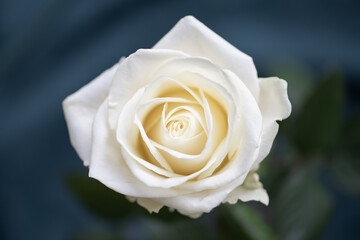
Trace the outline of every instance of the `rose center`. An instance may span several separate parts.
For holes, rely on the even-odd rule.
[[[184,117],[183,117],[179,119],[175,119],[167,122],[166,127],[170,136],[175,137],[180,137],[185,133],[187,129],[189,124],[189,120]]]
[[[199,121],[198,117],[196,117],[197,113],[195,109],[189,106],[179,106],[172,108],[168,106],[164,106],[165,112],[163,122],[164,126],[166,129],[169,136],[173,138],[177,138],[186,139],[194,137],[204,131]]]

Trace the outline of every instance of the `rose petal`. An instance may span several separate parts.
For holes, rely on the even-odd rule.
[[[144,103],[137,106],[137,112],[135,118],[135,123],[138,127],[140,131],[141,136],[149,150],[153,155],[154,156],[156,161],[163,167],[169,171],[173,171],[169,165],[166,161],[152,144],[150,140],[148,138],[144,128],[143,127],[142,122],[146,120],[144,118],[148,115],[148,111],[153,110],[154,107],[162,103],[175,102],[179,103],[180,102],[184,104],[187,103],[191,103],[191,101],[185,99],[177,98],[156,98]],[[152,115],[153,119],[152,120],[149,116],[148,120],[151,121],[156,121],[161,122],[161,110],[160,112],[152,111],[152,114],[158,115],[157,117]],[[122,131],[122,124],[119,124],[119,131]],[[151,125],[152,125],[157,123],[151,123]]]
[[[134,148],[136,145],[136,134],[131,132],[131,129],[135,129],[135,124],[130,120],[135,114],[136,105],[133,104],[140,100],[142,94],[140,89],[135,95],[124,107],[123,111],[120,115],[119,122],[118,120],[119,125],[117,134],[117,138],[122,147],[122,155],[128,166],[133,174],[146,185],[156,187],[169,188],[180,185],[189,180],[195,177],[207,169],[215,162],[223,159],[227,153],[225,146],[228,146],[231,139],[232,128],[230,126],[229,129],[227,144],[226,145],[224,140],[217,148],[204,168],[192,174],[185,176],[174,176],[170,178],[166,178],[160,175],[168,176],[165,173],[161,173],[162,169],[158,169],[153,165],[146,165],[150,164],[142,158],[138,148]],[[235,111],[230,109],[228,113],[233,122],[234,112]],[[160,174],[155,174],[156,172]]]
[[[211,125],[207,127],[209,128],[211,133],[203,151],[199,154],[195,155],[184,154],[166,146],[157,143],[153,143],[161,152],[171,165],[183,174],[189,174],[198,170],[203,167],[210,157],[211,154],[220,142],[226,135],[227,130],[222,127],[226,127],[229,121],[231,127],[233,121],[234,111],[231,97],[223,87],[197,74],[186,72],[177,76],[180,81],[174,79],[172,81],[176,82],[193,95],[195,95],[192,90],[187,87],[190,86],[203,86],[207,85],[206,89],[209,93],[209,95],[222,102],[222,105],[226,106],[227,110],[225,110],[226,114],[220,110],[218,103],[210,98],[209,97],[210,104],[203,104],[207,102],[206,97],[202,102],[203,107],[207,116],[207,123]],[[224,156],[221,160],[224,158],[228,151],[228,149],[223,149]],[[229,120],[226,120],[226,115],[229,114]],[[228,145],[229,145],[231,139],[227,139]],[[216,119],[212,125],[212,118]],[[181,82],[186,82],[186,86]],[[216,124],[216,127],[212,127],[214,124]]]
[[[158,49],[173,49],[182,51],[193,56],[202,56],[211,59],[214,63],[222,68],[231,70],[241,79],[257,100],[259,94],[259,90],[257,72],[251,57],[250,57],[233,46],[195,18],[191,16],[187,16],[180,20],[153,48]]]
[[[238,186],[243,182],[245,177],[241,177],[226,185],[213,189],[211,189],[180,195],[174,198],[173,197],[165,198],[154,198],[154,201],[158,202],[168,207],[175,209],[181,213],[190,217],[195,218],[199,217],[203,213],[207,213],[217,206],[226,199],[229,194]]]
[[[116,63],[114,66],[104,72],[99,76],[76,92],[66,98],[63,102],[63,108],[69,132],[71,143],[86,166],[89,165],[90,159],[92,132],[92,126],[94,117],[97,110],[107,96],[110,88],[111,82],[118,66]]]
[[[190,137],[184,138],[175,138],[170,136],[163,120],[168,103],[166,103],[163,108],[161,116],[159,116],[154,125],[152,122],[156,120],[148,120],[145,124],[149,122],[151,125],[144,125],[146,134],[148,136],[143,136],[143,138],[148,138],[155,147],[155,144],[167,146],[168,148],[187,154],[192,154],[190,155],[198,154],[202,151],[207,139],[206,131],[202,130],[197,134]],[[152,111],[151,115],[152,114],[156,114],[158,112]],[[143,128],[139,125],[139,129]],[[204,127],[200,127],[198,128],[204,129]],[[151,119],[152,116],[148,117]]]
[[[195,218],[199,217],[203,213],[207,213],[217,206],[222,202],[232,189],[218,189],[214,190],[207,190],[199,192],[196,192],[188,194],[180,195],[174,198],[159,198],[154,200],[164,205],[175,209],[181,213],[188,216]]]
[[[258,175],[254,171],[249,173],[245,180],[240,178],[224,186],[215,189],[211,189],[199,192],[196,192],[180,195],[176,197],[162,198],[153,198],[153,201],[157,202],[160,206],[164,205],[170,208],[175,209],[181,213],[190,217],[195,218],[199,217],[204,213],[210,212],[214,208],[223,202],[235,203],[237,200],[248,201],[252,200],[259,201],[267,205],[269,200],[266,191],[262,187],[262,185],[259,181]],[[242,182],[244,183],[240,186],[238,185]]]
[[[164,114],[165,106],[163,109],[159,108],[161,106],[156,107],[154,106],[161,104],[161,103],[166,106],[169,103],[177,103],[185,105],[193,102],[185,99],[177,98],[173,98],[157,98],[140,105],[137,110],[136,123],[138,126],[139,130],[144,132],[147,136],[143,136],[143,139],[148,146],[148,149],[152,147],[148,145],[151,140],[164,144],[174,150],[179,147],[183,147],[185,151],[191,151],[192,148],[195,148],[194,143],[200,144],[199,140],[203,138],[202,135],[206,138],[205,134],[198,134],[194,136],[184,139],[180,139],[174,138],[170,136],[167,129],[163,126],[162,121],[162,115]],[[192,151],[201,151],[202,148],[198,149],[193,149]],[[151,110],[150,114],[146,113]],[[144,121],[145,123],[143,127]]]
[[[164,165],[165,169],[159,167],[155,165],[149,161],[143,160],[146,156],[146,152],[144,152],[141,145],[141,141],[142,137],[145,133],[140,131],[137,126],[136,111],[138,103],[139,104],[144,92],[144,88],[138,90],[135,94],[125,105],[120,114],[118,122],[118,127],[116,133],[117,139],[121,146],[122,150],[122,155],[125,161],[132,171],[135,172],[142,171],[135,168],[139,168],[135,161],[142,165],[141,169],[145,169],[150,172],[153,171],[158,174],[169,177],[176,177],[180,175],[173,173],[171,169],[168,165]],[[150,147],[150,152],[152,152],[157,159],[156,160],[160,165],[167,164],[160,154],[156,155],[157,151],[147,140],[146,144]],[[144,177],[147,174],[143,174]]]
[[[108,187],[119,193],[130,196],[147,198],[170,197],[176,196],[189,192],[180,190],[151,187],[138,180],[129,169],[122,156],[119,144],[116,139],[114,131],[110,128],[107,117],[108,117],[107,106],[105,101],[100,107],[95,117],[93,125],[92,151],[91,156],[91,163],[89,167],[89,176],[98,180]]]
[[[193,56],[187,57],[181,57],[172,59],[165,63],[160,67],[156,70],[155,74],[159,75],[163,75],[170,76],[176,79],[181,78],[181,82],[183,82],[186,86],[206,90],[206,85],[196,85],[192,80],[191,73],[221,85],[222,86],[229,91],[232,91],[228,87],[228,83],[226,78],[222,70],[209,59],[203,57]]]
[[[262,121],[261,113],[256,101],[247,88],[238,78],[235,74],[225,69],[224,74],[228,81],[230,87],[226,89],[232,89],[231,93],[236,103],[238,109],[235,122],[239,124],[234,130],[234,133],[232,141],[232,148],[228,154],[229,162],[228,162],[214,174],[215,169],[209,169],[209,177],[192,182],[186,182],[178,188],[194,191],[201,191],[205,189],[214,189],[230,183],[236,179],[239,179],[239,186],[245,178],[257,156],[258,155]]]
[[[255,201],[259,201],[266,205],[268,205],[269,201],[269,198],[267,193],[260,182],[258,174],[253,171],[248,174],[248,175],[244,181],[244,183],[232,191],[223,202],[230,202],[228,203],[234,204],[239,200],[243,201],[244,202],[253,200]]]
[[[253,167],[257,166],[269,153],[274,140],[276,135],[278,131],[278,124],[275,122],[278,120],[282,120],[286,118],[290,115],[291,111],[291,104],[288,98],[287,91],[287,82],[281,79],[274,77],[268,78],[260,78],[260,94],[259,105],[263,118],[263,129],[262,133],[260,146],[259,155],[255,162],[254,161]]]
[[[133,172],[138,173],[139,179],[143,179],[146,184],[153,184],[145,177],[149,174],[154,174],[153,172],[147,173],[140,173],[140,171],[144,171],[148,172],[150,170],[154,171],[155,173],[170,177],[176,177],[180,175],[171,172],[171,168],[163,158],[156,148],[152,144],[146,135],[145,131],[136,116],[136,111],[141,105],[141,100],[148,99],[146,93],[148,92],[149,86],[146,87],[148,88],[139,90],[125,105],[119,117],[117,131],[117,137],[124,150],[123,152],[124,158]],[[148,159],[141,150],[141,146],[139,146],[139,135],[140,135],[153,156],[167,171],[158,167],[147,161]],[[163,82],[165,78],[159,78],[150,84],[157,86],[159,82],[164,84]],[[139,167],[134,161],[140,163],[144,168],[138,169]],[[164,86],[169,86],[169,83],[174,83],[174,80],[168,79],[168,84]],[[167,180],[171,185],[171,182],[178,182],[179,179],[175,180]],[[159,176],[155,176],[155,178],[164,179]],[[191,102],[190,100],[184,99],[185,102]],[[157,187],[162,185],[153,185]]]
[[[166,62],[174,58],[187,56],[186,54],[179,51],[162,49],[139,49],[139,50],[125,59],[119,67],[112,82],[109,94],[109,102],[113,103],[109,107],[109,120],[111,128],[115,128],[117,126],[118,114],[126,103],[135,93],[138,89],[142,88],[155,79],[153,75],[157,68]]]
[[[143,198],[127,197],[129,201],[133,202],[137,201],[138,204],[146,209],[151,213],[153,212],[158,213],[159,211],[163,206],[163,205],[149,198]]]
[[[228,125],[234,126],[234,134],[235,136],[232,142],[234,143],[229,153],[230,157],[236,154],[241,156],[241,151],[238,143],[242,141],[244,134],[252,131],[256,134],[247,139],[242,142],[249,146],[245,149],[256,150],[251,153],[245,154],[238,160],[236,162],[244,164],[243,166],[233,167],[231,172],[235,175],[225,175],[221,177],[216,177],[215,183],[225,184],[225,181],[229,182],[241,174],[247,174],[258,153],[258,144],[260,140],[261,127],[261,115],[256,100],[249,90],[238,77],[238,76],[229,70],[221,70],[208,59],[201,57],[187,57],[185,58],[176,58],[167,62],[157,70],[157,74],[172,76],[181,80],[187,86],[196,87],[192,79],[197,77],[198,75],[211,80],[224,87],[228,93],[230,93],[233,99],[235,99],[235,105],[238,109],[237,121]],[[211,175],[214,172],[221,162],[217,162],[201,175],[199,178],[204,178]],[[205,180],[209,182],[209,186],[214,186],[211,180]],[[206,83],[205,85],[200,85],[205,89],[207,89]],[[214,96],[217,93],[211,92],[210,95]],[[190,185],[197,185],[196,181]],[[245,105],[251,105],[251,107],[243,106]],[[223,99],[217,96],[216,99]],[[239,129],[238,125],[243,127]],[[248,114],[244,112],[248,110]],[[203,185],[202,183],[197,186]]]
[[[131,100],[125,104],[124,108],[121,114],[120,114],[118,131],[117,132],[117,138],[121,146],[122,152],[120,158],[124,159],[127,165],[131,171],[134,176],[142,182],[143,186],[157,186],[166,189],[170,188],[174,186],[179,185],[194,177],[194,175],[183,176],[160,169],[145,160],[141,158],[141,154],[136,146],[136,137],[138,134],[132,132],[131,130],[138,131],[137,127],[132,121],[128,119],[130,116],[130,119],[135,116],[136,105],[135,103],[140,101],[142,94],[140,89]],[[168,176],[171,178],[166,178],[162,176]]]
[[[228,184],[218,188],[206,190],[199,192],[195,192],[182,195],[172,198],[155,198],[154,201],[169,207],[175,209],[181,213],[190,217],[195,218],[199,217],[203,213],[209,212],[221,203],[226,202],[235,203],[239,199],[243,201],[248,201],[252,200],[259,201],[267,205],[269,200],[266,191],[262,188],[262,184],[259,182],[259,178],[255,171],[251,171],[246,177],[241,177]],[[242,183],[242,186],[238,185]]]
[[[195,148],[194,143],[200,144],[202,142],[194,142],[197,135],[197,138],[201,137],[199,133],[205,130],[206,134],[208,129],[204,126],[206,121],[202,119],[204,114],[201,106],[198,101],[201,101],[197,95],[179,82],[171,78],[163,76],[161,76],[146,86],[144,95],[142,98],[143,103],[137,106],[137,116],[139,125],[139,129],[144,128],[144,130],[151,140],[158,142],[172,148],[184,147],[188,151],[192,150],[181,144],[187,142],[191,148]],[[171,120],[171,116],[166,120],[165,118],[166,112],[169,116],[177,107],[187,111],[188,120],[195,122],[189,129],[188,134],[194,133],[193,136],[181,139],[171,137],[166,126],[166,121]],[[148,143],[148,137],[144,135],[144,141]],[[197,151],[201,151],[202,147],[193,150]],[[167,111],[168,107],[172,107],[172,111]],[[173,117],[180,114],[176,113]]]

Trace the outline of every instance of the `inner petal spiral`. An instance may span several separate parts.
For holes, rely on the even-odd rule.
[[[200,124],[201,120],[202,110],[197,106],[179,106],[174,108],[166,114],[165,119],[163,119],[163,123],[164,123],[169,135],[174,138],[189,138],[195,136],[203,131],[204,131],[202,124]],[[164,111],[168,107],[167,103],[164,107]]]
[[[171,137],[179,137],[183,136],[186,131],[188,128],[189,123],[187,119],[181,118],[183,119],[178,119],[169,121],[166,126],[167,130]]]
[[[186,154],[199,154],[205,145],[207,138],[207,131],[204,130],[203,124],[204,124],[202,119],[204,114],[202,108],[196,103],[173,103],[168,102],[160,106],[158,106],[156,110],[149,114],[147,119],[155,119],[156,114],[156,119],[152,125],[149,121],[144,121],[144,127],[150,140],[152,141],[155,146],[161,145]],[[161,107],[162,114],[158,114]]]
[[[146,161],[174,173],[186,175],[194,173],[204,167],[208,162],[211,166],[211,173],[219,165],[224,158],[227,151],[223,151],[225,138],[228,134],[227,113],[231,113],[230,102],[226,92],[220,87],[213,88],[212,82],[199,75],[189,73],[185,73],[177,76],[177,79],[169,77],[161,76],[146,87],[141,98],[140,104],[136,108],[135,123],[140,131],[139,142],[141,146],[140,153]],[[156,95],[154,89],[161,89]],[[206,92],[202,89],[206,87]]]

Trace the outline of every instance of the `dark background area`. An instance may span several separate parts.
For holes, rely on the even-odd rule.
[[[86,174],[87,170],[70,145],[61,105],[62,100],[114,64],[122,56],[127,56],[140,48],[150,48],[184,15],[193,15],[235,46],[253,58],[260,76],[267,76],[275,67],[290,63],[297,66],[301,66],[313,75],[320,75],[336,65],[345,78],[346,100],[345,116],[350,116],[359,109],[360,69],[360,2],[335,0],[323,1],[284,1],[248,0],[197,1],[191,0],[176,1],[162,0],[149,1],[143,0],[106,0],[102,1],[88,0],[79,1],[61,0],[1,0],[0,5],[0,221],[0,239],[68,239],[82,229],[99,228],[106,223],[84,209],[69,191],[65,183],[68,175],[77,172]],[[336,204],[330,222],[321,239],[359,239],[360,196],[343,192],[341,187],[324,177],[327,184],[336,197]]]

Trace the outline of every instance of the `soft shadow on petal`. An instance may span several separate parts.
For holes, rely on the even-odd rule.
[[[144,94],[142,98],[142,103],[138,105],[136,113],[137,124],[140,130],[143,130],[147,134],[142,136],[149,149],[153,147],[148,145],[153,145],[147,140],[150,140],[169,147],[174,150],[184,150],[188,154],[196,154],[201,151],[203,147],[198,147],[206,138],[207,131],[206,122],[204,118],[204,112],[201,106],[201,100],[198,95],[174,79],[167,77],[161,76],[146,86]],[[172,137],[169,132],[170,127],[166,124],[171,121],[171,119],[179,115],[181,112],[188,121],[192,121],[194,123],[187,130],[191,129],[181,139]],[[205,131],[205,135],[200,133]],[[180,110],[174,112],[176,109]]]
[[[93,126],[92,150],[91,157],[91,163],[89,167],[89,176],[98,180],[108,187],[115,191],[129,196],[150,198],[159,197],[172,197],[188,193],[185,191],[152,187],[151,187],[138,180],[129,169],[127,165],[124,161],[121,154],[120,146],[116,139],[115,133],[110,129],[107,117],[107,104],[105,103],[100,106],[99,110],[96,114]]]
[[[140,49],[128,57],[127,57],[119,67],[114,77],[109,94],[109,100],[112,104],[109,109],[109,120],[111,128],[115,128],[117,124],[118,115],[124,106],[136,92],[138,89],[142,88],[155,79],[153,75],[157,68],[166,62],[174,58],[185,57],[189,55],[179,51],[162,49]]]
[[[256,100],[258,98],[259,92],[257,73],[256,69],[251,57],[250,57],[233,46],[195,18],[191,16],[187,16],[180,20],[154,47],[156,49],[173,49],[182,51],[193,56],[200,56],[208,58],[221,68],[228,69],[234,72],[249,89],[255,98]]]
[[[209,98],[212,104],[208,104],[208,100],[204,96],[202,101],[205,107],[205,113],[209,112],[207,121],[209,125],[209,132],[211,133],[204,147],[200,153],[195,155],[186,154],[175,150],[165,146],[158,144],[154,144],[168,160],[169,164],[180,173],[185,174],[190,174],[200,170],[205,166],[208,161],[211,162],[215,152],[218,146],[223,146],[219,143],[225,138],[231,139],[231,132],[227,131],[226,122],[227,122],[226,117],[217,107],[213,100]],[[228,149],[224,148],[222,156],[220,160],[226,157]],[[229,146],[230,144],[230,140],[227,140]],[[229,114],[233,115],[230,109]],[[209,82],[209,88],[211,88],[211,84]]]
[[[156,187],[169,188],[180,185],[187,181],[196,177],[200,174],[208,169],[215,163],[224,159],[230,147],[232,131],[231,123],[227,134],[226,142],[224,139],[216,148],[210,148],[210,153],[215,153],[208,156],[211,157],[204,167],[198,171],[186,176],[173,176],[169,178],[163,177],[176,174],[160,168],[148,162],[141,150],[136,144],[140,141],[138,137],[141,133],[142,139],[145,139],[145,133],[141,132],[142,128],[137,128],[134,119],[136,122],[135,113],[138,105],[142,103],[140,101],[143,93],[139,90],[131,100],[126,103],[119,117],[117,132],[117,139],[122,148],[122,155],[132,173],[141,181],[146,185]],[[234,121],[235,112],[231,98],[222,88],[221,86],[217,86],[216,89],[221,92],[226,99],[229,110],[228,111],[229,119],[230,123]],[[208,123],[212,120],[209,106],[205,108],[205,112],[209,112],[209,117],[206,118]],[[208,105],[203,93],[201,93],[202,99],[199,99],[206,105]],[[187,158],[191,157],[194,161],[194,158],[199,156],[186,155],[182,154]],[[208,88],[212,86],[214,83],[209,83]],[[152,146],[151,142],[148,146]],[[135,132],[140,130],[140,133]],[[152,149],[153,152],[157,149]],[[207,127],[210,129],[213,127]]]
[[[143,137],[146,144],[150,143],[146,140],[148,139],[154,141],[167,146],[175,150],[178,148],[186,151],[190,151],[193,147],[195,151],[201,151],[202,148],[196,149],[197,145],[201,143],[202,138],[201,138],[204,134],[206,139],[205,133],[195,135],[192,137],[184,139],[180,139],[174,138],[170,136],[167,129],[164,125],[162,120],[162,116],[167,105],[178,103],[177,104],[184,108],[188,107],[192,110],[188,105],[194,105],[197,107],[198,104],[188,100],[179,98],[156,98],[151,101],[142,104],[138,107],[137,114],[136,118],[138,119],[136,122],[140,131],[143,130],[148,135]],[[159,163],[165,168],[166,168],[163,164]]]
[[[206,189],[214,189],[223,186],[232,182],[236,179],[244,180],[257,156],[259,149],[259,144],[261,133],[262,119],[260,110],[255,99],[244,84],[240,81],[236,75],[230,71],[226,70],[224,72],[225,77],[227,77],[232,90],[231,93],[236,102],[237,110],[237,114],[235,117],[235,121],[238,125],[233,127],[235,127],[232,140],[232,147],[228,155],[229,161],[225,166],[220,165],[220,167],[209,177],[192,182],[188,182],[178,187],[180,188],[195,191],[200,191]],[[238,185],[242,184],[241,180]]]
[[[173,197],[167,198],[159,198],[154,200],[168,207],[175,209],[181,213],[190,217],[195,218],[199,217],[203,213],[207,213],[224,201],[231,192],[244,181],[245,176],[243,176],[228,184],[215,189],[211,189],[180,195],[174,198]]]
[[[111,82],[118,66],[116,63],[112,68],[108,69],[99,76],[76,92],[66,98],[63,102],[63,107],[71,142],[80,157],[86,166],[89,165],[90,159],[92,127],[93,121],[97,110],[108,95]]]
[[[199,192],[195,192],[187,194],[180,195],[176,197],[153,199],[156,201],[168,207],[173,208],[183,214],[193,218],[197,218],[203,213],[207,213],[220,204],[225,202],[236,203],[237,200],[248,201],[252,200],[259,201],[267,205],[269,201],[266,191],[263,189],[258,176],[253,170],[247,177],[243,176],[224,186],[214,189],[210,189]]]
[[[144,186],[155,187],[160,187],[171,191],[171,187],[181,184],[195,177],[195,175],[182,176],[158,167],[156,165],[152,164],[145,159],[140,147],[136,146],[140,139],[136,136],[140,136],[139,130],[134,121],[136,108],[137,104],[141,98],[142,92],[139,90],[131,100],[125,104],[124,108],[119,118],[119,125],[117,131],[117,137],[119,148],[121,145],[121,159],[124,159],[126,166],[137,179],[141,181]]]
[[[137,106],[139,104],[144,92],[144,88],[138,90],[134,96],[125,105],[120,114],[118,122],[118,126],[116,132],[119,145],[122,149],[122,155],[127,165],[134,173],[140,171],[144,168],[144,170],[156,175],[158,174],[172,178],[180,175],[173,173],[166,165],[164,169],[146,160],[151,160],[149,159],[144,159],[146,155],[141,145],[143,133],[138,129],[137,124],[137,120],[135,117]],[[154,155],[154,157],[157,157],[157,161],[161,165],[166,162],[160,154],[156,155],[157,151],[151,144],[149,149]],[[147,174],[139,174],[144,177]],[[136,162],[142,165],[137,166]],[[147,181],[146,177],[144,182],[148,182]]]
[[[260,78],[260,92],[259,105],[263,119],[263,129],[261,139],[259,155],[255,162],[254,161],[253,167],[257,166],[269,153],[274,140],[276,135],[278,131],[278,124],[275,122],[278,120],[282,120],[286,118],[290,115],[291,111],[291,104],[288,98],[287,91],[287,82],[281,79],[274,77],[268,78]]]

